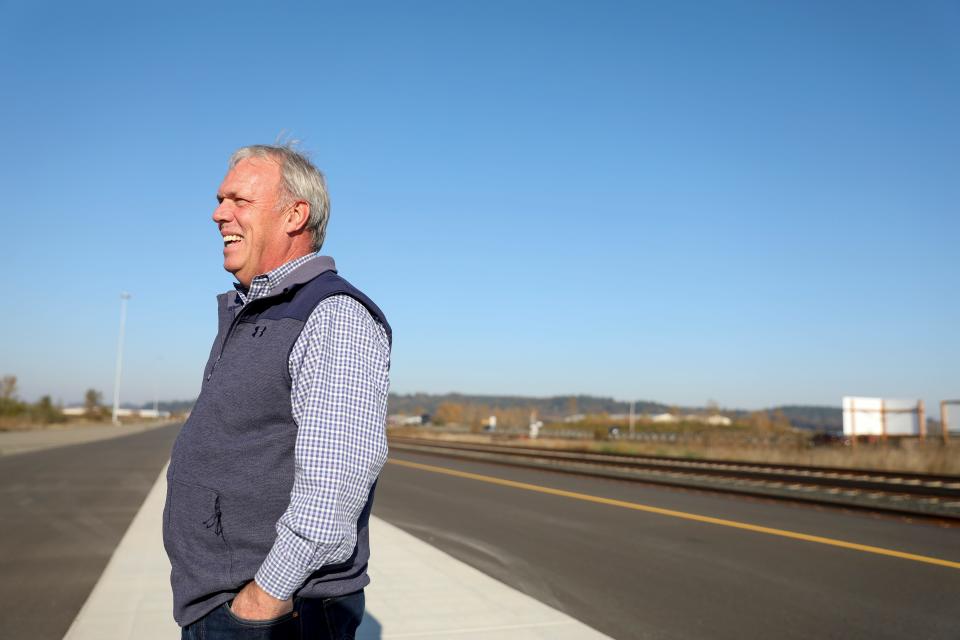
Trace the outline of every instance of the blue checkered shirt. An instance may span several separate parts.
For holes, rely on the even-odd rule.
[[[383,326],[376,322],[363,305],[348,295],[334,295],[320,302],[309,317],[287,360],[292,383],[291,394],[292,415],[298,427],[295,451],[295,476],[289,506],[277,523],[277,539],[254,579],[264,591],[279,599],[289,599],[311,574],[323,566],[343,562],[351,556],[357,541],[357,522],[371,488],[388,456],[385,428],[389,379],[390,344]],[[310,254],[286,263],[271,272],[254,277],[248,290],[236,286],[244,304],[261,297],[298,267],[319,255]]]

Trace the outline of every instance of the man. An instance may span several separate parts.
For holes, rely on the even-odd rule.
[[[171,562],[175,617],[185,639],[243,638],[352,638],[364,609],[363,588],[367,585],[368,523],[375,483],[387,455],[385,425],[391,332],[383,313],[371,300],[338,275],[333,260],[320,254],[330,207],[323,176],[305,157],[290,147],[254,146],[239,149],[230,159],[228,172],[219,189],[213,218],[223,239],[224,268],[236,277],[235,291],[219,295],[219,329],[204,372],[200,395],[172,450],[164,518],[164,543]]]

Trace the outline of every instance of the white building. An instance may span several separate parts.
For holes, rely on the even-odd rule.
[[[651,421],[655,423],[674,423],[679,422],[679,418],[673,414],[667,413],[662,413],[651,416]]]
[[[844,397],[842,401],[843,413],[843,434],[850,436],[875,435],[910,436],[920,434],[919,414],[918,409],[919,401],[912,399],[891,399],[864,397]]]

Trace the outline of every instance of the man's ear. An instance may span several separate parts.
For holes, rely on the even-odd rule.
[[[310,204],[302,200],[298,200],[289,208],[285,222],[285,231],[290,234],[294,234],[303,231],[309,222],[310,208]]]

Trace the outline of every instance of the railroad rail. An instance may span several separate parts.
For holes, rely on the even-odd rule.
[[[695,460],[664,456],[557,450],[538,447],[466,443],[391,436],[390,445],[393,449],[419,452],[458,458],[616,479],[750,495],[941,520],[960,525],[960,476],[762,463],[725,460]]]

